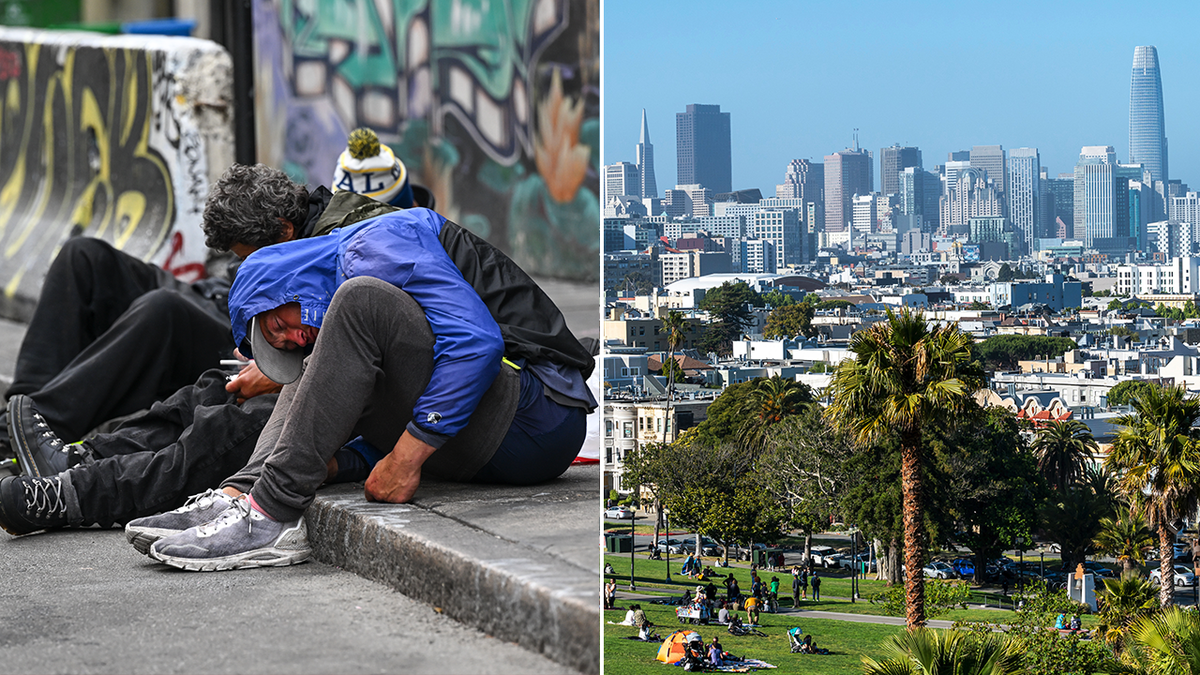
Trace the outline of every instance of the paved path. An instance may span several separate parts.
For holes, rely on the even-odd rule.
[[[309,532],[317,561],[290,568],[200,574],[176,572],[137,554],[116,530],[63,531],[12,538],[0,531],[0,673],[279,672],[550,673],[599,671],[599,558],[596,554],[599,508],[599,467],[574,467],[561,479],[526,488],[486,487],[424,482],[411,505],[367,504],[360,484],[323,488],[309,513]],[[552,281],[543,284],[578,337],[599,336],[597,287]],[[0,387],[7,388],[25,326],[0,319]],[[590,417],[588,446],[592,457],[599,457],[599,414]]]

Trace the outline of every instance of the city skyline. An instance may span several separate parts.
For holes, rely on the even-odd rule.
[[[1072,172],[1082,146],[1113,145],[1119,162],[1129,161],[1131,66],[1136,46],[1157,47],[1164,106],[1172,149],[1170,176],[1191,184],[1200,182],[1200,132],[1185,127],[1186,113],[1200,96],[1186,79],[1200,64],[1200,50],[1192,46],[1188,18],[1200,18],[1200,9],[1182,4],[1172,9],[1170,21],[1129,12],[1114,3],[1006,4],[1002,14],[946,3],[918,6],[898,15],[888,3],[857,3],[853,14],[837,7],[765,3],[750,6],[757,11],[718,15],[715,2],[693,2],[686,13],[658,4],[610,0],[604,7],[606,25],[622,25],[623,30],[605,32],[603,163],[633,160],[644,108],[660,157],[675,155],[672,117],[693,104],[718,105],[731,116],[733,189],[757,188],[771,195],[794,158],[820,162],[825,155],[853,147],[856,129],[859,143],[878,163],[880,150],[894,144],[921,149],[925,170],[946,162],[947,153],[984,145],[1036,148],[1051,177]],[[660,191],[677,184],[674,165],[660,162],[656,169]],[[671,77],[682,72],[703,72],[705,77]]]

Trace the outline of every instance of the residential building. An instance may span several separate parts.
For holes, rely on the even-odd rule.
[[[663,330],[661,318],[645,315],[635,312],[621,312],[614,310],[615,318],[606,319],[602,323],[603,340],[606,344],[616,341],[628,347],[637,347],[652,351],[664,351],[668,348],[666,334]],[[684,342],[679,346],[680,350],[697,348],[703,328],[702,319],[689,317],[685,319]]]
[[[717,193],[732,191],[730,113],[720,111],[720,105],[689,104],[684,112],[676,114],[677,182],[683,185],[699,184]]]
[[[1061,274],[1046,275],[1045,282],[998,282],[990,285],[991,306],[997,308],[1008,305],[1015,309],[1028,304],[1045,304],[1053,311],[1060,311],[1065,308],[1082,306],[1082,282],[1067,282]]]
[[[603,276],[606,293],[613,295],[625,296],[638,294],[638,280],[645,280],[653,288],[661,287],[661,268],[657,261],[658,253],[655,249],[648,251],[617,251],[603,253]]]
[[[811,259],[811,254],[806,245],[810,238],[803,232],[800,209],[781,208],[777,209],[763,209],[755,213],[752,225],[748,222],[748,236],[771,242],[775,250],[777,268],[805,263]]]
[[[1129,122],[1129,163],[1141,163],[1149,172],[1153,181],[1168,182],[1168,163],[1167,140],[1165,133],[1163,95],[1157,51],[1154,46],[1136,46],[1134,55],[1131,80]]]
[[[777,256],[774,241],[756,238],[743,238],[737,244],[739,250],[737,270],[741,272],[752,274],[774,274],[777,270]]]
[[[1116,295],[1120,297],[1136,296],[1141,297],[1153,294],[1200,294],[1200,258],[1188,255],[1171,258],[1166,264],[1119,265],[1116,269],[1117,282],[1115,288]]]
[[[697,251],[693,250],[674,253],[662,253],[659,257],[662,270],[661,277],[663,287],[684,278],[695,277],[711,274],[731,272],[730,255],[724,251]]]
[[[639,174],[640,184],[640,190],[638,194],[643,198],[654,198],[658,196],[655,176],[653,146],[650,140],[645,108],[643,109],[640,139],[636,149],[636,162]]]

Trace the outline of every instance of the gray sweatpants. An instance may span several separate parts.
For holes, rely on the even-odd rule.
[[[327,476],[327,463],[345,442],[359,434],[378,449],[392,449],[412,418],[413,406],[428,384],[433,368],[434,338],[422,309],[409,295],[385,281],[364,277],[347,280],[336,291],[300,380],[285,386],[247,466],[221,485],[252,493],[257,504],[274,518],[285,521],[299,519]],[[423,466],[423,474],[465,482],[490,460],[511,425],[519,394],[519,375],[504,365],[465,428],[430,457]]]

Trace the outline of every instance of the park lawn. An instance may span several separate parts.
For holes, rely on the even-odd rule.
[[[859,675],[862,671],[861,657],[866,654],[878,659],[882,653],[882,646],[889,636],[902,632],[904,627],[777,615],[762,615],[762,630],[768,637],[747,636],[735,638],[719,625],[681,625],[675,617],[673,607],[654,605],[642,602],[649,620],[657,625],[656,631],[664,638],[675,630],[684,629],[696,630],[707,644],[716,635],[725,650],[737,656],[760,659],[778,667],[780,673],[835,675]],[[607,675],[630,675],[644,673],[657,673],[668,675],[683,671],[669,667],[655,660],[660,644],[621,639],[637,633],[633,627],[607,624],[623,620],[629,602],[618,602],[622,609],[603,611],[604,631],[603,672]],[[791,654],[786,630],[797,625],[812,635],[817,646],[831,651],[830,655]]]
[[[643,555],[636,555],[634,562],[634,581],[639,591],[654,588],[680,594],[685,590],[694,590],[695,586],[706,584],[708,580],[700,581],[677,574],[685,558],[672,556],[670,564],[672,573],[670,582],[666,581],[666,560],[651,560]],[[818,569],[822,582],[821,595],[850,597],[850,577],[831,576],[834,570]],[[718,575],[711,580],[717,585],[720,592],[724,592],[723,579],[732,572],[744,595],[750,592],[750,568],[737,565],[728,568],[713,568]],[[627,589],[630,574],[630,556],[626,554],[605,554],[603,563],[612,564],[619,589]],[[779,595],[781,604],[789,607],[791,595],[791,576],[789,572],[776,572],[762,571],[759,577],[768,585],[773,576],[780,580]],[[884,582],[871,579],[859,579],[860,595],[865,598],[884,589]],[[710,566],[714,559],[705,559],[704,566]],[[848,575],[848,571],[837,572]]]

